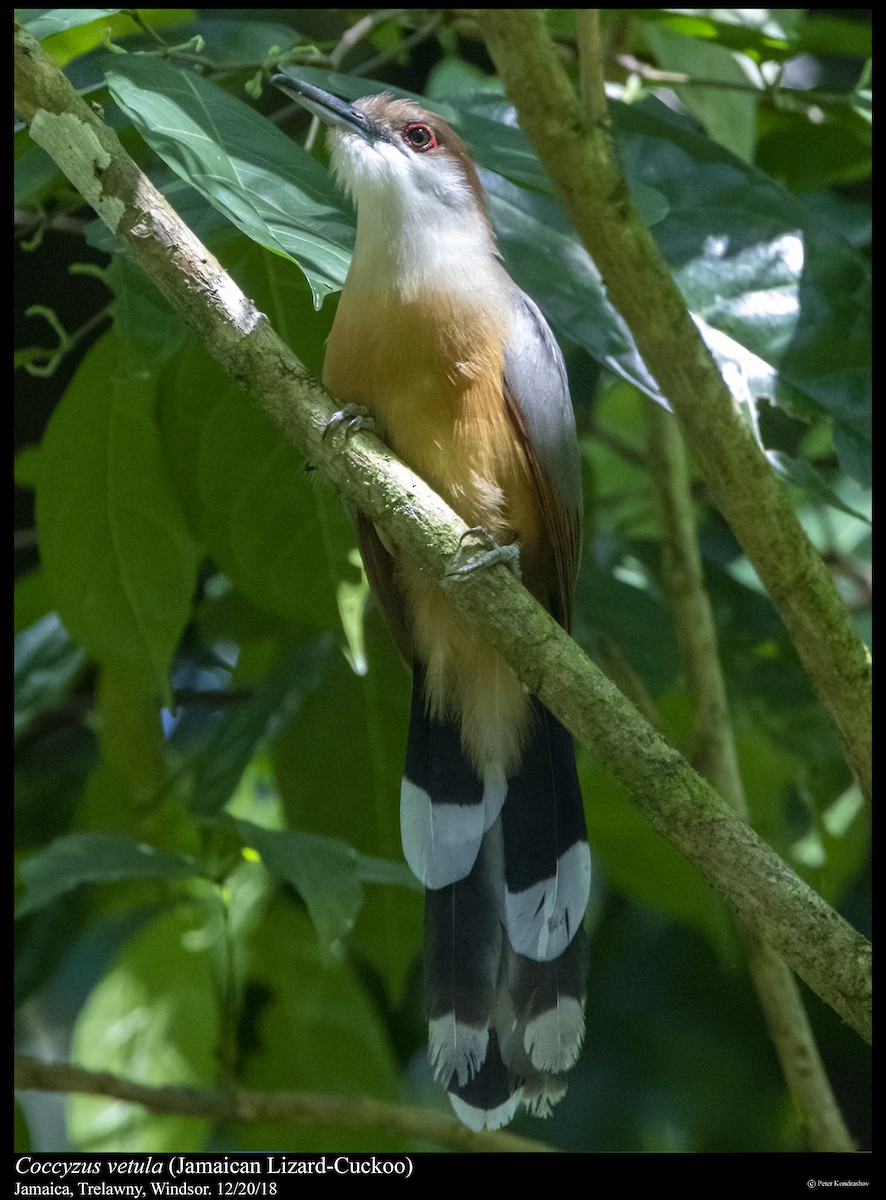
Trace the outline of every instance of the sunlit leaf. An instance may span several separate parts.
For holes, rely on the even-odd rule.
[[[51,35],[118,13],[121,9],[58,8],[54,9],[18,9],[17,16],[23,27],[37,39],[41,40]]]

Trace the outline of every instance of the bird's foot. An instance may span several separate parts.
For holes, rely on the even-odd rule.
[[[515,542],[507,545],[498,544],[490,532],[482,527],[475,527],[465,531],[459,540],[459,548],[450,561],[450,566],[445,573],[445,577],[462,576],[479,569],[484,569],[503,562],[517,579],[521,580],[520,555],[519,545]],[[469,538],[479,545],[479,549],[464,545]]]
[[[339,410],[335,412],[329,420],[323,433],[324,439],[341,426],[345,426],[346,436],[350,436],[359,430],[375,431],[375,421],[371,413],[366,407],[356,404],[346,404]]]

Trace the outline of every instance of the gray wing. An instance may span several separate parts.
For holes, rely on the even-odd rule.
[[[558,585],[554,615],[568,629],[571,617],[573,591],[580,556],[582,501],[581,469],[574,417],[562,355],[550,329],[535,303],[516,287],[510,332],[504,351],[504,390],[512,421],[522,438],[539,496],[549,542],[555,560]]]

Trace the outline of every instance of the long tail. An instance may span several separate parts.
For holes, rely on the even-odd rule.
[[[582,923],[590,887],[590,861],[571,736],[535,697],[532,731],[518,772],[508,779],[492,768],[481,781],[464,755],[457,722],[431,718],[425,709],[421,669],[415,672],[412,718],[401,799],[401,820],[405,857],[426,887],[425,972],[429,1027],[429,1056],[438,1078],[447,1088],[455,1112],[471,1129],[499,1128],[509,1122],[521,1105],[543,1117],[566,1091],[566,1073],[577,1059],[583,1037],[587,948]]]

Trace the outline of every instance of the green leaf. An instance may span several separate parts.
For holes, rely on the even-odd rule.
[[[16,1096],[14,1107],[14,1154],[29,1153],[33,1148],[33,1144],[26,1114],[23,1110],[18,1098]]]
[[[248,403],[240,387],[194,342],[173,361],[163,383],[160,405],[160,431],[170,472],[196,537],[236,587],[264,611],[308,630],[334,629],[340,625],[337,593],[342,582],[354,580],[356,572],[350,558],[354,545],[354,532],[336,495],[321,488],[297,449],[286,441],[270,419]],[[313,313],[305,284],[294,267],[252,245],[247,253],[235,258],[232,268],[240,285],[261,305],[283,337],[291,336],[307,366],[318,369],[329,322]]]
[[[113,252],[117,249],[113,245],[108,249],[112,251],[111,261],[104,273],[104,277],[115,296],[111,306],[115,330],[149,366],[154,375],[184,345],[187,335],[187,327],[181,315],[174,310],[140,268],[128,256]]]
[[[330,292],[342,287],[353,242],[353,222],[343,200],[318,162],[256,111],[192,71],[175,68],[155,58],[115,58],[105,76],[114,99],[154,151],[249,238],[299,264],[309,280],[317,307]]]
[[[793,192],[806,193],[824,188],[861,183],[870,179],[872,168],[872,139],[869,121],[858,110],[848,105],[832,107],[825,121],[816,123],[802,115],[790,112],[767,112],[762,120],[757,165]]]
[[[89,22],[111,16],[123,10],[117,9],[103,9],[58,8],[54,9],[28,9],[18,10],[17,17],[22,26],[36,39],[41,40],[53,34],[76,28]]]
[[[103,819],[95,812],[95,823],[100,828],[135,831],[150,830],[149,839],[162,838],[163,818],[173,818],[169,807],[160,808],[158,801],[168,791],[169,773],[163,752],[164,741],[160,707],[153,691],[138,675],[125,667],[105,664],[99,676],[92,719],[109,785],[115,792],[113,807]],[[145,820],[145,811],[154,813]]]
[[[789,9],[697,10],[645,9],[631,11],[639,20],[664,25],[667,29],[683,36],[709,40],[732,50],[741,51],[758,58],[781,60],[789,55],[802,31],[803,10]]]
[[[715,42],[681,36],[664,25],[650,25],[644,33],[659,65],[666,70],[681,72],[693,79],[712,80],[736,85],[735,89],[695,87],[688,85],[674,85],[677,95],[705,128],[710,136],[747,162],[753,162],[756,142],[758,97],[751,89],[751,81],[731,51]]]
[[[670,208],[653,232],[719,365],[739,400],[770,398],[792,415],[807,421],[830,416],[842,468],[866,483],[871,451],[870,416],[871,328],[868,267],[861,254],[798,199],[789,195],[763,173],[748,166],[708,139],[682,129],[656,105],[641,108],[613,105],[621,159],[629,178],[647,183],[666,196]]]
[[[13,201],[16,208],[23,208],[36,205],[46,192],[55,186],[60,177],[59,168],[52,158],[40,147],[35,144],[26,128],[16,132],[15,139],[14,193]]]
[[[399,821],[399,796],[409,718],[410,681],[376,612],[372,611],[366,627],[366,670],[357,675],[341,654],[334,658],[323,687],[313,693],[277,739],[271,753],[288,826],[343,840],[361,856],[403,866]],[[398,996],[421,944],[422,903],[419,894],[410,888],[385,886],[371,889],[348,944],[378,970],[393,995]],[[358,868],[358,875],[368,883],[378,877],[369,863]]]
[[[249,1017],[250,1040],[239,1075],[242,1086],[261,1090],[301,1090],[359,1097],[364,1094],[394,1101],[399,1093],[397,1069],[391,1051],[391,1040],[367,991],[345,961],[321,948],[308,915],[292,905],[277,899],[249,944],[248,974],[249,992],[257,998]],[[405,1148],[379,1130],[357,1131],[297,1128],[293,1123],[244,1124],[234,1129],[235,1143],[240,1149],[267,1150],[269,1145],[281,1150],[328,1153],[385,1151]]]
[[[199,873],[199,866],[195,860],[114,834],[96,833],[76,833],[57,838],[44,850],[25,860],[21,865],[20,876],[26,890],[22,901],[17,907],[17,917],[41,908],[84,883],[116,882],[121,880],[155,878],[187,878]]]
[[[489,78],[479,67],[455,55],[448,55],[434,66],[429,73],[426,85],[426,96],[432,100],[441,99],[445,102],[446,98],[461,93],[492,87],[497,91],[502,91],[500,82]]]
[[[490,212],[508,268],[517,283],[537,301],[557,334],[583,347],[597,361],[660,401],[659,390],[638,352],[626,324],[608,300],[595,264],[572,230],[560,206],[550,199],[516,186],[499,175],[483,172],[482,177]]]
[[[195,774],[191,809],[196,815],[209,816],[220,811],[233,793],[250,760],[266,738],[299,708],[307,696],[318,687],[326,672],[333,646],[332,638],[324,634],[299,647],[275,670],[247,703],[225,715],[215,729],[202,755],[202,763]]]
[[[303,899],[313,922],[321,946],[328,948],[351,931],[363,902],[363,893],[358,876],[358,861],[356,852],[343,841],[303,831],[287,830],[266,830],[248,821],[238,820],[236,824],[246,844],[258,851],[267,870],[278,879],[292,885]]]
[[[125,945],[80,1011],[74,1028],[71,1057],[76,1064],[97,1071],[110,1071],[146,1085],[212,1086],[219,1070],[217,1056],[221,1025],[218,982],[214,972],[211,945],[220,936],[218,915],[197,904],[187,904],[159,916]],[[202,1149],[211,1122],[206,1118],[159,1114],[110,1099],[74,1095],[68,1105],[68,1136],[73,1146],[85,1152],[186,1153]]]
[[[806,17],[795,48],[798,53],[841,55],[863,59],[870,58],[872,53],[872,27],[870,19],[858,20],[848,16],[840,16],[833,10],[818,10],[813,8],[806,11]],[[863,10],[869,15],[871,10]]]
[[[126,343],[112,332],[104,337],[88,352],[50,422],[44,440],[36,509],[42,560],[55,606],[69,633],[101,661],[126,663],[149,679],[162,694],[168,690],[167,670],[180,635],[189,617],[197,565],[196,551],[163,470],[154,421],[155,381]]]
[[[15,582],[14,595],[14,631],[17,636],[49,614],[51,606],[44,574],[39,567],[18,577]]]
[[[848,514],[869,525],[871,521],[868,516],[849,505],[828,483],[822,474],[806,459],[797,459],[781,452],[767,451],[766,456],[776,473],[792,485],[802,488],[810,497]]]
[[[17,738],[28,726],[37,714],[63,697],[85,661],[86,655],[80,646],[73,642],[56,614],[51,612],[15,636],[14,657],[14,733]]]

